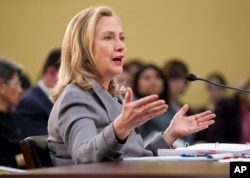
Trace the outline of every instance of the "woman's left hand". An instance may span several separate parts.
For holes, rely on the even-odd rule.
[[[175,115],[170,124],[168,128],[164,131],[163,136],[168,145],[172,145],[172,144],[177,138],[181,137],[198,132],[207,128],[212,124],[214,123],[215,114],[210,111],[206,111],[198,114],[195,114],[191,116],[185,116],[185,115],[188,110],[188,106],[186,103]]]

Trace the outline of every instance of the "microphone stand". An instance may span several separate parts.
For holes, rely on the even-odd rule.
[[[198,77],[193,74],[188,74],[186,77],[186,78],[188,81],[192,81],[199,80],[204,81],[208,83],[219,87],[231,89],[237,91],[243,92],[250,93],[250,90],[242,89],[229,86],[216,83],[214,83],[208,80],[201,78]]]

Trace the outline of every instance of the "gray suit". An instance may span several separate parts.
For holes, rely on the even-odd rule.
[[[131,157],[150,156],[157,155],[157,148],[168,148],[167,145],[160,134],[145,149],[143,141],[141,137],[136,130],[131,131],[125,143],[123,144],[118,143],[114,133],[113,124],[114,119],[121,113],[122,105],[121,97],[117,100],[112,97],[102,86],[95,82],[94,84],[93,90],[85,90],[74,84],[69,84],[55,103],[51,112],[48,123],[48,128],[49,138],[48,138],[52,161],[55,166],[96,162],[121,159],[127,157]]]

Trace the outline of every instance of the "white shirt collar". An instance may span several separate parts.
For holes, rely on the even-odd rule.
[[[45,94],[49,97],[50,93],[49,94],[49,90],[41,79],[40,81],[39,79],[38,84],[38,85]]]

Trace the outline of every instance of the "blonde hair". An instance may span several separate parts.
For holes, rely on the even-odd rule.
[[[51,91],[51,99],[54,103],[63,91],[66,86],[70,83],[74,83],[82,88],[87,89],[92,89],[92,86],[90,82],[85,79],[88,78],[92,78],[99,81],[102,81],[102,77],[98,71],[97,72],[96,63],[92,51],[94,36],[95,29],[97,21],[103,16],[108,16],[115,17],[119,22],[119,19],[114,13],[112,9],[106,6],[99,6],[95,7],[91,7],[84,10],[75,15],[69,23],[66,29],[62,45],[61,58],[61,62],[58,74],[58,80],[56,85]],[[108,91],[113,95],[111,96],[116,96],[119,92],[117,83],[115,79],[112,79],[110,83]]]

